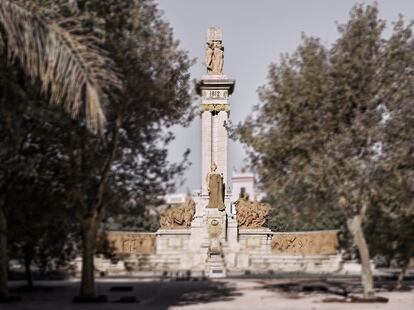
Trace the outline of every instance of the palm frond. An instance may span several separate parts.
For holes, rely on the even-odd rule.
[[[33,78],[39,78],[42,84],[43,91],[49,94],[51,102],[55,104],[62,104],[72,117],[77,117],[83,110],[88,128],[94,131],[101,131],[105,124],[104,101],[106,97],[105,94],[111,90],[122,90],[122,83],[114,68],[113,63],[102,48],[99,39],[84,26],[84,17],[79,14],[73,14],[69,17],[61,15],[58,7],[44,1],[24,0],[0,0],[0,23],[4,30],[8,57],[12,61],[19,60],[28,75]]]

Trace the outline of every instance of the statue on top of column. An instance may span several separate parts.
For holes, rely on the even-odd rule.
[[[224,47],[222,44],[222,32],[220,28],[216,28],[210,27],[207,32],[206,53],[205,61],[206,65],[208,74],[217,75],[221,75],[223,71],[224,53]]]
[[[224,187],[223,178],[217,171],[217,165],[213,162],[211,165],[211,170],[207,176],[207,180],[209,197],[209,201],[207,207],[208,208],[216,208],[220,211],[225,210],[224,199]]]

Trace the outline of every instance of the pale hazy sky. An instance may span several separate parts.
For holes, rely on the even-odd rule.
[[[234,125],[243,120],[251,112],[253,105],[258,104],[257,88],[266,83],[268,68],[270,63],[279,61],[280,53],[292,53],[300,43],[302,32],[309,36],[319,37],[322,43],[331,44],[337,37],[336,22],[343,23],[348,20],[349,12],[353,5],[362,1],[341,0],[201,0],[157,0],[160,9],[164,11],[164,18],[169,21],[174,31],[174,36],[181,41],[181,47],[189,51],[189,56],[198,60],[191,70],[192,78],[199,78],[206,72],[203,65],[206,30],[210,26],[221,27],[223,31],[223,42],[225,49],[224,72],[228,77],[236,80],[236,88],[230,99],[231,109],[230,118]],[[185,175],[186,182],[176,191],[181,192],[201,188],[201,142],[200,119],[196,118],[188,128],[175,128],[176,139],[169,148],[171,161],[179,161],[187,148],[191,149],[190,161],[192,165]],[[407,20],[414,19],[414,0],[384,0],[379,2],[380,17],[388,21],[388,28],[401,12]],[[239,143],[229,141],[228,157],[229,177],[232,167],[242,167],[247,156]],[[363,1],[367,4],[375,1]]]

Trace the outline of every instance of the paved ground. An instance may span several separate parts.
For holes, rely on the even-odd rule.
[[[0,310],[37,309],[54,309],[58,310],[75,309],[98,309],[102,310],[111,309],[219,309],[264,309],[293,310],[308,309],[312,310],[345,309],[388,309],[397,310],[414,309],[414,291],[400,292],[389,292],[390,283],[382,282],[377,286],[377,294],[389,298],[389,303],[361,304],[322,303],[322,300],[329,297],[338,297],[347,292],[357,295],[360,290],[357,278],[332,279],[306,278],[282,279],[232,279],[197,281],[178,281],[150,279],[144,280],[127,279],[117,280],[98,280],[97,286],[99,294],[108,295],[110,303],[100,304],[72,304],[72,297],[76,295],[79,289],[79,281],[37,282],[38,290],[31,292],[20,291],[23,282],[12,282],[10,288],[12,294],[19,294],[24,299],[20,302],[13,304],[0,304]],[[121,296],[134,296],[139,299],[140,303],[115,303]],[[128,287],[131,291],[111,291],[110,289],[116,286]],[[414,289],[414,283],[408,284]]]

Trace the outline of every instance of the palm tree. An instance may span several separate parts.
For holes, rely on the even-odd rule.
[[[18,60],[30,77],[37,78],[41,81],[43,91],[50,93],[51,103],[62,104],[72,117],[78,116],[83,108],[88,127],[95,132],[103,129],[105,122],[105,115],[103,111],[103,105],[104,93],[111,88],[122,88],[120,79],[113,69],[113,64],[104,51],[100,48],[101,40],[84,26],[85,17],[73,12],[70,16],[63,16],[61,12],[62,6],[58,1],[32,0],[0,0],[0,25],[4,31],[5,37],[0,39],[0,45],[4,45],[9,58],[13,61]]]
[[[112,62],[101,47],[102,43],[97,36],[85,27],[85,16],[71,10],[66,14],[62,14],[62,0],[0,0],[0,58],[4,53],[11,62],[18,62],[22,67],[28,76],[41,82],[42,90],[49,95],[51,103],[63,105],[66,111],[73,117],[84,116],[86,124],[91,131],[102,132],[105,124],[104,102],[109,91],[122,89],[122,82],[114,70]],[[7,271],[8,267],[7,252],[7,230],[6,211],[0,200],[0,298],[7,297]]]

